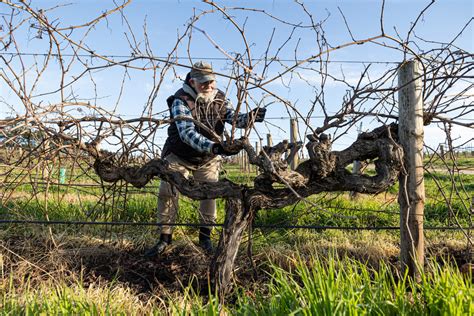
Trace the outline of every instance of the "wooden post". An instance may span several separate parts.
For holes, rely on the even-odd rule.
[[[361,173],[361,162],[357,160],[355,160],[354,159],[353,164],[352,174],[356,175],[360,175]],[[356,191],[351,191],[350,194],[350,198],[353,199],[357,198],[358,194]],[[362,121],[358,129],[358,134],[359,136],[362,131]]]
[[[352,174],[355,175],[360,175],[361,173],[361,163],[359,160],[355,160],[353,161],[353,165]],[[349,197],[352,199],[356,199],[359,195],[359,193],[355,191],[351,191],[349,194]]]
[[[250,167],[248,158],[248,154],[245,152],[243,152],[244,169],[245,172],[249,172],[250,171]]]
[[[439,148],[440,146],[440,154],[443,159],[445,156],[444,145],[442,144],[440,144]]]
[[[245,151],[243,150],[241,150],[240,153],[240,161],[241,171],[246,172],[247,172],[247,164],[246,159],[247,155]],[[242,130],[240,130],[240,137],[244,136],[243,135]]]
[[[272,137],[271,134],[267,134],[267,145],[268,147],[272,147],[273,145],[272,141]]]
[[[298,129],[297,124],[297,119],[291,119],[290,122],[290,143],[296,144],[297,142],[298,132],[297,134]],[[296,170],[296,168],[298,165],[298,155],[296,151],[292,158],[291,159],[291,166],[290,164],[291,170]]]
[[[256,140],[255,147],[256,153],[258,156],[261,150],[260,145],[261,140],[257,141]],[[258,176],[258,168],[259,167],[255,166],[255,171]]]
[[[399,127],[398,131],[399,139],[404,151],[404,168],[405,172],[401,172],[399,178],[399,195],[398,199],[400,207],[400,224],[402,275],[406,270],[409,276],[419,281],[424,262],[424,241],[423,224],[425,195],[423,173],[423,108],[422,91],[421,68],[418,62],[413,60],[405,63],[399,70]]]

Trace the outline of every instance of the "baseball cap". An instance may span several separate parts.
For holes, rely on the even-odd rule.
[[[208,63],[203,61],[197,61],[193,66],[190,73],[190,77],[200,83],[202,83],[215,80],[215,76],[213,72],[212,66]]]

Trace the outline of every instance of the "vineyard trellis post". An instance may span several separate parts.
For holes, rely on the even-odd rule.
[[[440,150],[440,154],[441,158],[444,158],[445,156],[444,145],[442,144],[439,145]]]
[[[399,194],[398,199],[400,207],[400,232],[401,244],[400,255],[402,266],[402,273],[407,272],[410,277],[418,280],[423,269],[424,257],[424,239],[423,226],[425,194],[423,172],[423,99],[421,67],[420,63],[415,60],[404,62],[398,73],[399,93],[399,139],[404,152],[404,167],[399,176]]]
[[[267,145],[268,147],[272,147],[273,146],[272,135],[268,133],[267,136]]]
[[[297,143],[298,127],[297,120],[298,119],[294,118],[290,120],[290,143],[296,144]],[[296,151],[292,151],[293,155],[291,158],[290,156],[291,162],[290,164],[291,170],[296,170],[299,161],[298,160],[298,152]]]
[[[259,140],[255,142],[255,148],[257,155],[260,152],[261,148],[260,144],[261,142],[260,138]],[[255,170],[257,176],[259,173],[258,167],[256,165]]]
[[[361,174],[362,163],[358,160],[354,160],[353,164],[352,173],[352,174],[359,175]],[[350,194],[351,199],[355,199],[358,195],[359,194],[355,191],[351,191]],[[358,134],[359,136],[362,132],[362,122],[361,122],[358,128]]]

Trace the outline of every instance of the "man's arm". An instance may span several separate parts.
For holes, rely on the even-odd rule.
[[[192,114],[190,110],[181,99],[176,98],[172,103],[171,112],[173,118],[178,118],[175,123],[177,127],[180,138],[183,142],[190,146],[194,149],[200,152],[206,152],[211,153],[212,148],[215,143],[209,139],[198,132],[195,125],[192,121],[183,120],[179,120],[179,118],[186,118],[193,119]]]
[[[235,119],[237,129],[238,128],[244,128],[248,127],[249,123],[248,115],[245,113],[236,113],[233,108],[229,100],[225,102],[226,111],[225,118],[225,122],[229,124],[233,124]]]
[[[230,123],[228,124],[233,124],[235,119],[237,129],[238,128],[245,128],[249,127],[250,123],[252,122],[252,118],[250,115],[250,113],[256,112],[260,114],[253,113],[255,122],[262,122],[265,115],[266,108],[257,108],[248,113],[236,113],[232,107],[230,101],[225,102],[226,109],[225,122]]]

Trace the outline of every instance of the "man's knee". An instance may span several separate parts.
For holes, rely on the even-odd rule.
[[[175,198],[178,197],[178,192],[176,188],[172,185],[166,182],[162,181],[160,185],[159,191],[158,194],[158,198],[165,199]]]

